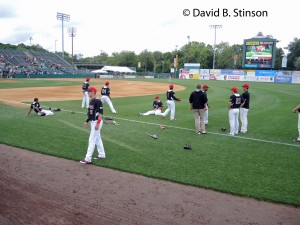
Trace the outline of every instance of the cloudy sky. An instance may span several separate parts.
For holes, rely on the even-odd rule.
[[[0,43],[16,45],[22,43],[30,46],[30,37],[32,37],[31,43],[40,45],[51,52],[62,50],[62,22],[56,19],[57,11],[70,15],[70,21],[64,23],[64,51],[72,53],[72,40],[68,33],[68,28],[75,27],[77,31],[74,40],[74,54],[82,54],[86,57],[98,55],[102,51],[110,55],[114,52],[127,51],[134,51],[138,54],[143,50],[168,52],[179,48],[188,43],[188,35],[191,41],[196,41],[214,45],[215,30],[209,25],[222,25],[221,29],[217,29],[216,42],[229,42],[229,44],[242,44],[244,39],[253,38],[260,30],[265,35],[271,35],[280,42],[276,46],[284,48],[296,37],[300,39],[300,28],[298,24],[298,8],[285,1],[255,0],[249,1],[233,0],[229,1],[219,0],[211,0],[207,1],[193,0],[178,1],[172,0],[151,0],[146,1],[138,0],[88,0],[82,1],[60,0],[0,0]],[[250,11],[267,11],[267,17],[243,17],[234,13],[234,9]],[[200,16],[199,11],[214,11],[216,15]],[[231,17],[225,17],[222,13],[227,10]]]

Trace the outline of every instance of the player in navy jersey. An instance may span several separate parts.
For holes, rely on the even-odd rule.
[[[37,115],[42,116],[47,116],[54,115],[54,113],[50,110],[46,110],[42,108],[38,100],[38,98],[34,98],[34,100],[32,104],[30,106],[28,114],[29,115],[33,109],[37,114]]]
[[[242,96],[244,100],[244,104],[243,105],[240,109],[240,113],[241,127],[241,133],[246,133],[248,130],[248,114],[250,103],[250,93],[248,92],[249,86],[249,84],[245,84],[241,87],[243,87],[243,92]]]
[[[169,85],[169,89],[166,93],[167,100],[167,104],[168,108],[166,109],[164,113],[162,113],[162,117],[164,118],[169,114],[167,113],[171,112],[170,116],[170,120],[175,120],[175,102],[173,101],[181,101],[181,99],[176,97],[175,94],[175,92],[173,90],[174,86],[175,85],[171,84]]]
[[[163,108],[163,104],[160,100],[159,96],[157,96],[156,95],[155,100],[153,103],[153,110],[151,110],[145,113],[139,113],[139,115],[147,116],[148,115],[156,115],[161,116],[161,111]]]
[[[229,117],[230,131],[229,135],[233,136],[238,134],[239,126],[239,110],[242,105],[243,107],[244,100],[242,96],[237,93],[238,89],[237,87],[234,87],[230,90],[232,90],[232,95],[231,95],[228,103]]]
[[[294,141],[299,142],[300,142],[300,105],[299,105],[293,109],[292,112],[296,113],[297,111],[298,113],[298,127],[299,137],[294,140]]]
[[[88,122],[90,122],[91,131],[90,133],[87,152],[84,160],[80,161],[80,163],[87,164],[91,163],[93,154],[95,149],[95,144],[96,146],[98,151],[98,155],[93,159],[103,159],[106,157],[104,148],[100,133],[103,123],[102,116],[103,118],[103,106],[101,100],[96,97],[96,95],[97,91],[95,87],[90,87],[88,92],[90,100],[88,111],[87,115],[88,117],[84,124],[84,127],[87,127]]]
[[[90,78],[86,78],[86,80],[82,85],[83,98],[82,103],[82,108],[84,108],[86,106],[87,109],[89,106],[89,100],[88,91],[90,84],[89,85]]]
[[[110,82],[106,81],[104,86],[102,87],[101,92],[101,100],[103,104],[106,102],[108,103],[106,104],[108,104],[110,108],[112,113],[116,114],[116,110],[114,108],[111,100],[110,93],[109,83]]]

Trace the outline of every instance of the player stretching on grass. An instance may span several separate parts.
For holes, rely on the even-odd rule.
[[[87,123],[90,121],[91,130],[89,138],[88,147],[86,155],[84,160],[80,161],[80,163],[86,164],[90,164],[92,160],[92,156],[94,152],[95,146],[96,145],[98,152],[98,156],[93,159],[101,159],[105,158],[105,152],[100,133],[103,123],[102,116],[103,118],[103,106],[101,100],[96,97],[96,95],[97,91],[95,87],[90,87],[89,92],[88,90],[89,97],[91,100],[89,106],[87,116],[88,114],[88,118],[84,124],[84,127],[87,127]]]

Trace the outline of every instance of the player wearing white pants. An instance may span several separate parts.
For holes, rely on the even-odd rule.
[[[163,107],[163,103],[160,100],[159,96],[157,96],[156,95],[155,100],[153,103],[153,110],[148,111],[144,113],[140,113],[138,114],[144,116],[153,115],[160,116],[162,115],[161,111]]]
[[[83,98],[82,101],[82,108],[86,107],[87,109],[89,106],[89,99],[88,90],[90,85],[89,82],[90,78],[86,78],[86,80],[82,85]]]
[[[238,89],[239,88],[234,87],[231,89],[233,94],[230,97],[228,105],[229,113],[229,117],[230,131],[229,135],[233,136],[238,134],[239,128],[239,109],[243,104],[244,100],[242,96],[237,93]]]
[[[162,117],[164,118],[169,114],[167,113],[171,112],[170,116],[170,120],[175,120],[175,102],[173,101],[181,101],[181,99],[180,98],[176,98],[175,93],[173,90],[174,86],[175,85],[171,84],[169,85],[169,89],[166,94],[167,98],[167,104],[168,108],[166,109],[164,113],[162,113]]]
[[[38,98],[34,98],[34,101],[30,106],[28,114],[29,115],[33,109],[35,112],[35,114],[36,112],[38,116],[47,116],[54,115],[54,113],[52,111],[48,110],[42,109],[38,100]]]
[[[293,141],[300,142],[300,105],[299,105],[293,109],[292,112],[294,112],[294,113],[298,111],[298,130],[299,134],[298,138],[297,138]]]
[[[91,163],[93,154],[96,146],[98,153],[97,157],[93,158],[96,159],[103,159],[107,156],[105,156],[105,152],[103,144],[101,137],[100,131],[102,127],[103,123],[102,116],[103,118],[103,106],[101,100],[96,97],[96,92],[97,92],[96,88],[90,86],[89,91],[89,96],[91,100],[89,105],[88,114],[88,118],[84,124],[85,127],[87,127],[87,123],[90,121],[90,125],[91,129],[88,144],[87,152],[85,157],[84,160],[80,161],[80,163],[87,164]]]
[[[110,92],[109,83],[107,80],[105,83],[105,86],[102,87],[101,92],[101,100],[104,105],[105,101],[109,106],[112,113],[116,114],[116,110],[115,110],[110,97]]]
[[[250,93],[248,92],[249,86],[249,84],[245,84],[241,87],[243,87],[243,92],[242,96],[244,100],[242,107],[241,106],[240,111],[241,129],[241,133],[246,133],[248,130],[248,114],[250,102]]]
[[[209,103],[207,103],[205,107],[204,116],[204,122],[207,127],[208,124],[208,106],[209,108],[208,104]],[[203,87],[203,91],[206,96],[208,102],[207,94],[207,93],[209,86],[206,84],[204,84]]]

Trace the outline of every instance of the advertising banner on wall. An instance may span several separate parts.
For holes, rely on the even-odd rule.
[[[224,75],[221,74],[221,70],[219,69],[214,69],[216,70],[211,69],[210,71],[210,75],[209,79],[212,80],[224,80]]]
[[[211,70],[207,69],[200,69],[200,74],[199,79],[205,80],[209,80],[210,78],[210,72],[209,71]]]
[[[246,77],[244,77],[244,81],[255,81],[255,70],[247,70],[246,73]]]
[[[179,79],[189,79],[189,74],[190,74],[188,70],[182,69],[180,69],[179,72]]]
[[[292,83],[298,83],[299,85],[300,81],[300,71],[293,71],[292,74]]]
[[[255,73],[255,81],[264,82],[274,82],[275,72],[276,71],[270,70],[256,70]]]
[[[274,82],[277,83],[291,83],[292,81],[292,76],[291,71],[278,71],[275,73],[275,77]]]

